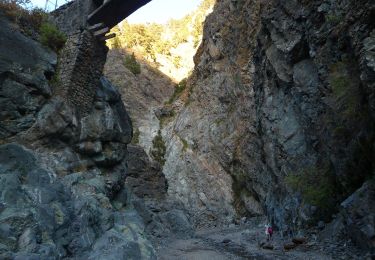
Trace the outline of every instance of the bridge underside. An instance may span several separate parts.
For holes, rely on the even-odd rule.
[[[111,28],[116,25],[135,11],[152,0],[112,0],[106,1],[104,0],[103,4],[88,16],[88,24],[93,25],[103,23],[106,27]]]
[[[104,41],[114,36],[113,34],[107,35],[111,28],[116,25],[132,13],[152,0],[74,0],[54,11],[51,15],[57,27],[67,35],[67,41],[59,56],[58,70],[61,79],[58,87],[54,89],[55,94],[61,97],[70,104],[74,105],[82,116],[86,116],[93,108],[97,87],[100,83],[100,79],[106,58],[107,50]]]

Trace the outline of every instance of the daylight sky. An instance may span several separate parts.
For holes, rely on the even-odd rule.
[[[180,18],[194,10],[201,2],[203,0],[153,0],[127,18],[130,23],[144,23],[151,22],[164,23],[173,17],[175,19]],[[46,0],[31,0],[32,4],[37,7],[44,8],[45,6]],[[58,5],[64,4],[67,1],[63,0],[58,0]],[[56,0],[48,0],[51,1],[49,5],[51,9]]]

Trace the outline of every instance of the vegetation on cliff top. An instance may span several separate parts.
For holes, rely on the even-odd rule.
[[[180,19],[171,19],[165,24],[150,23],[146,24],[129,24],[126,20],[112,29],[110,33],[115,33],[117,36],[107,41],[107,45],[112,49],[125,49],[130,52],[135,52],[137,56],[142,56],[149,62],[154,64],[164,73],[178,81],[187,76],[188,72],[192,70],[194,65],[192,58],[201,40],[203,29],[203,23],[207,15],[210,11],[216,0],[204,0],[198,8],[193,12]]]
[[[40,30],[40,42],[45,46],[56,52],[57,52],[64,47],[66,41],[66,37],[63,33],[58,30],[56,26],[47,22],[44,22],[40,27],[39,32]]]
[[[165,24],[150,23],[146,24],[129,24],[126,20],[119,25],[113,28],[112,31],[116,33],[116,37],[108,41],[110,47],[115,48],[131,48],[138,47],[145,56],[155,59],[157,54],[170,54],[170,49],[182,43],[187,42],[191,36],[194,42],[195,47],[197,47],[201,39],[203,27],[203,23],[208,11],[214,4],[216,0],[204,0],[200,5],[196,11],[187,15],[180,19],[171,19]]]
[[[9,1],[5,0],[0,0],[0,8],[9,19],[18,25],[21,31],[25,34],[37,40],[45,46],[56,52],[58,52],[64,45],[66,41],[66,37],[63,33],[58,30],[56,26],[49,22],[48,18],[48,14],[41,9],[37,8],[31,9],[30,10],[23,7],[31,2],[28,0],[13,0]]]

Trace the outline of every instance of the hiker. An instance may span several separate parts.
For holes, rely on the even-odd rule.
[[[265,226],[265,233],[267,237],[267,241],[273,240],[272,239],[273,231],[272,227],[268,224],[266,225]]]

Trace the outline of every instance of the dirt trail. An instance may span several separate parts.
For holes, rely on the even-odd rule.
[[[217,260],[236,259],[301,259],[305,260],[346,259],[354,259],[349,257],[345,257],[333,258],[325,252],[322,245],[316,242],[308,241],[304,244],[300,245],[293,249],[288,251],[284,250],[283,245],[290,240],[282,238],[276,233],[271,244],[274,249],[263,249],[260,245],[265,237],[261,226],[247,225],[242,225],[230,228],[222,229],[214,229],[197,231],[192,238],[181,238],[171,237],[164,241],[157,249],[158,258],[162,260],[206,260],[213,259]]]

